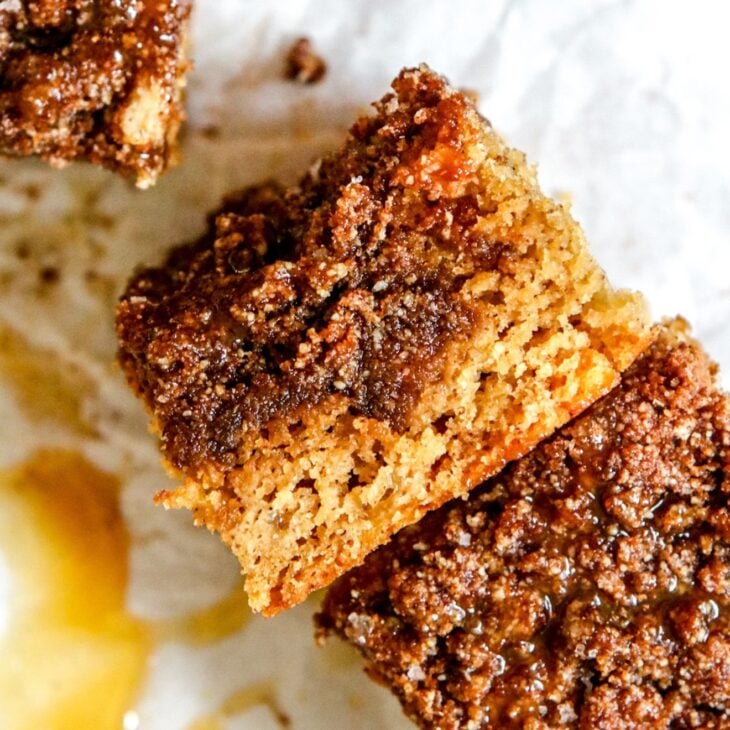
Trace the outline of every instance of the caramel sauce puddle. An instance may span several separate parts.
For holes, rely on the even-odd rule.
[[[196,647],[213,643],[241,629],[252,616],[240,585],[215,605],[174,619],[147,622],[128,614],[125,604],[129,575],[130,538],[119,507],[120,480],[100,470],[76,452],[51,450],[38,452],[26,462],[0,473],[0,559],[8,565],[10,578],[8,623],[0,628],[0,703],[3,726],[17,730],[77,730],[81,728],[120,730],[133,712],[153,646],[165,641],[179,641]],[[266,705],[283,725],[289,721],[276,706],[274,688],[258,684],[243,688],[230,696],[214,714],[206,716],[190,725],[196,729],[221,727],[222,719],[258,705]]]
[[[42,451],[18,467],[0,473],[0,549],[11,571],[10,618],[0,639],[0,704],[3,708],[4,725],[19,730],[76,730],[80,728],[119,729],[144,674],[151,641],[143,623],[125,612],[129,539],[119,508],[119,481],[72,452]]]

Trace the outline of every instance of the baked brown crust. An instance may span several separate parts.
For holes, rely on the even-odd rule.
[[[0,152],[10,155],[39,155],[57,166],[76,159],[84,159],[135,177],[139,187],[148,187],[175,158],[177,131],[183,118],[181,91],[188,64],[185,60],[185,31],[190,8],[189,0],[169,0],[98,2],[91,0],[22,0],[15,9],[0,9]]]
[[[331,587],[317,620],[321,633],[335,632],[357,647],[367,659],[369,672],[396,692],[408,714],[423,727],[452,728],[506,727],[535,728],[576,727],[588,729],[730,727],[730,415],[727,398],[715,386],[715,368],[679,322],[663,330],[653,347],[627,371],[620,385],[576,420],[472,494],[468,501],[452,502],[403,532]]]
[[[161,496],[166,505],[192,507],[198,521],[220,532],[241,559],[253,605],[270,614],[302,599],[353,565],[402,526],[482,481],[608,390],[649,339],[642,299],[610,288],[588,252],[581,231],[564,208],[543,196],[521,154],[506,147],[466,98],[426,67],[403,71],[373,115],[358,120],[343,147],[314,166],[298,186],[284,190],[272,184],[249,190],[223,205],[203,240],[175,251],[163,266],[138,272],[120,302],[117,319],[121,361],[130,382],[153,413],[167,460],[188,479],[180,489]]]

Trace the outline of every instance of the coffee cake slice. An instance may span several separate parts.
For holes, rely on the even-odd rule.
[[[185,34],[190,7],[189,0],[173,0],[96,2],[92,0],[20,0],[0,10],[0,153],[16,156],[39,155],[57,166],[80,158],[135,177],[138,187],[149,187],[175,158],[178,131],[183,115],[181,95],[188,64],[185,58]]]
[[[662,330],[654,345],[626,373],[620,385],[581,416],[471,494],[468,500],[450,503],[399,534],[331,588],[318,619],[321,632],[337,632],[364,653],[370,673],[395,692],[408,715],[424,728],[573,728],[617,730],[664,728],[730,728],[730,412],[727,398],[715,386],[715,369],[680,321]]]
[[[403,526],[482,482],[609,390],[649,340],[643,302],[637,295],[612,290],[587,250],[581,230],[564,207],[543,196],[522,154],[506,147],[469,100],[426,67],[403,71],[373,115],[357,121],[342,149],[316,164],[296,187],[284,190],[272,185],[249,190],[224,205],[201,241],[176,250],[163,266],[138,272],[120,302],[117,319],[121,362],[130,383],[151,410],[168,464],[186,481],[179,489],[159,496],[166,506],[192,508],[197,522],[219,532],[241,561],[252,607],[269,615],[294,604],[356,564]]]

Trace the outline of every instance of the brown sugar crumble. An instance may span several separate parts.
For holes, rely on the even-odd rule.
[[[176,249],[162,266],[137,272],[120,302],[117,319],[121,363],[131,384],[153,414],[167,461],[185,483],[159,497],[166,506],[192,508],[197,522],[219,532],[241,561],[252,606],[270,615],[297,602],[359,562],[397,530],[480,483],[609,390],[650,339],[642,298],[612,289],[590,255],[579,227],[563,208],[544,196],[522,155],[506,147],[469,101],[433,72],[423,67],[403,71],[374,114],[356,121],[343,148],[314,165],[297,186],[286,189],[271,184],[249,189],[223,204],[201,241]]]
[[[188,64],[185,58],[185,35],[190,6],[188,0],[158,0],[142,3],[132,0],[99,3],[92,0],[24,0],[0,10],[0,153],[15,156],[39,155],[58,166],[80,158],[135,177],[138,187],[152,186],[161,172],[175,160],[178,129],[183,118],[182,89]]]
[[[405,530],[331,587],[317,620],[322,635],[333,631],[357,647],[367,659],[368,672],[395,692],[409,716],[424,728],[572,728],[616,730],[634,728],[729,728],[730,724],[730,416],[727,397],[716,389],[714,367],[679,322],[663,330],[650,350],[635,363],[611,393],[528,455],[473,492],[468,501],[454,501]]]
[[[314,51],[311,41],[307,38],[303,37],[296,40],[290,48],[287,54],[285,64],[285,78],[304,84],[313,84],[322,80],[326,74],[327,68],[325,61]]]

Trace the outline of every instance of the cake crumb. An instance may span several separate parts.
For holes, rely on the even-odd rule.
[[[317,83],[323,79],[327,71],[327,66],[323,58],[314,51],[311,41],[305,37],[300,37],[291,46],[286,56],[285,73],[285,79],[308,85]]]

